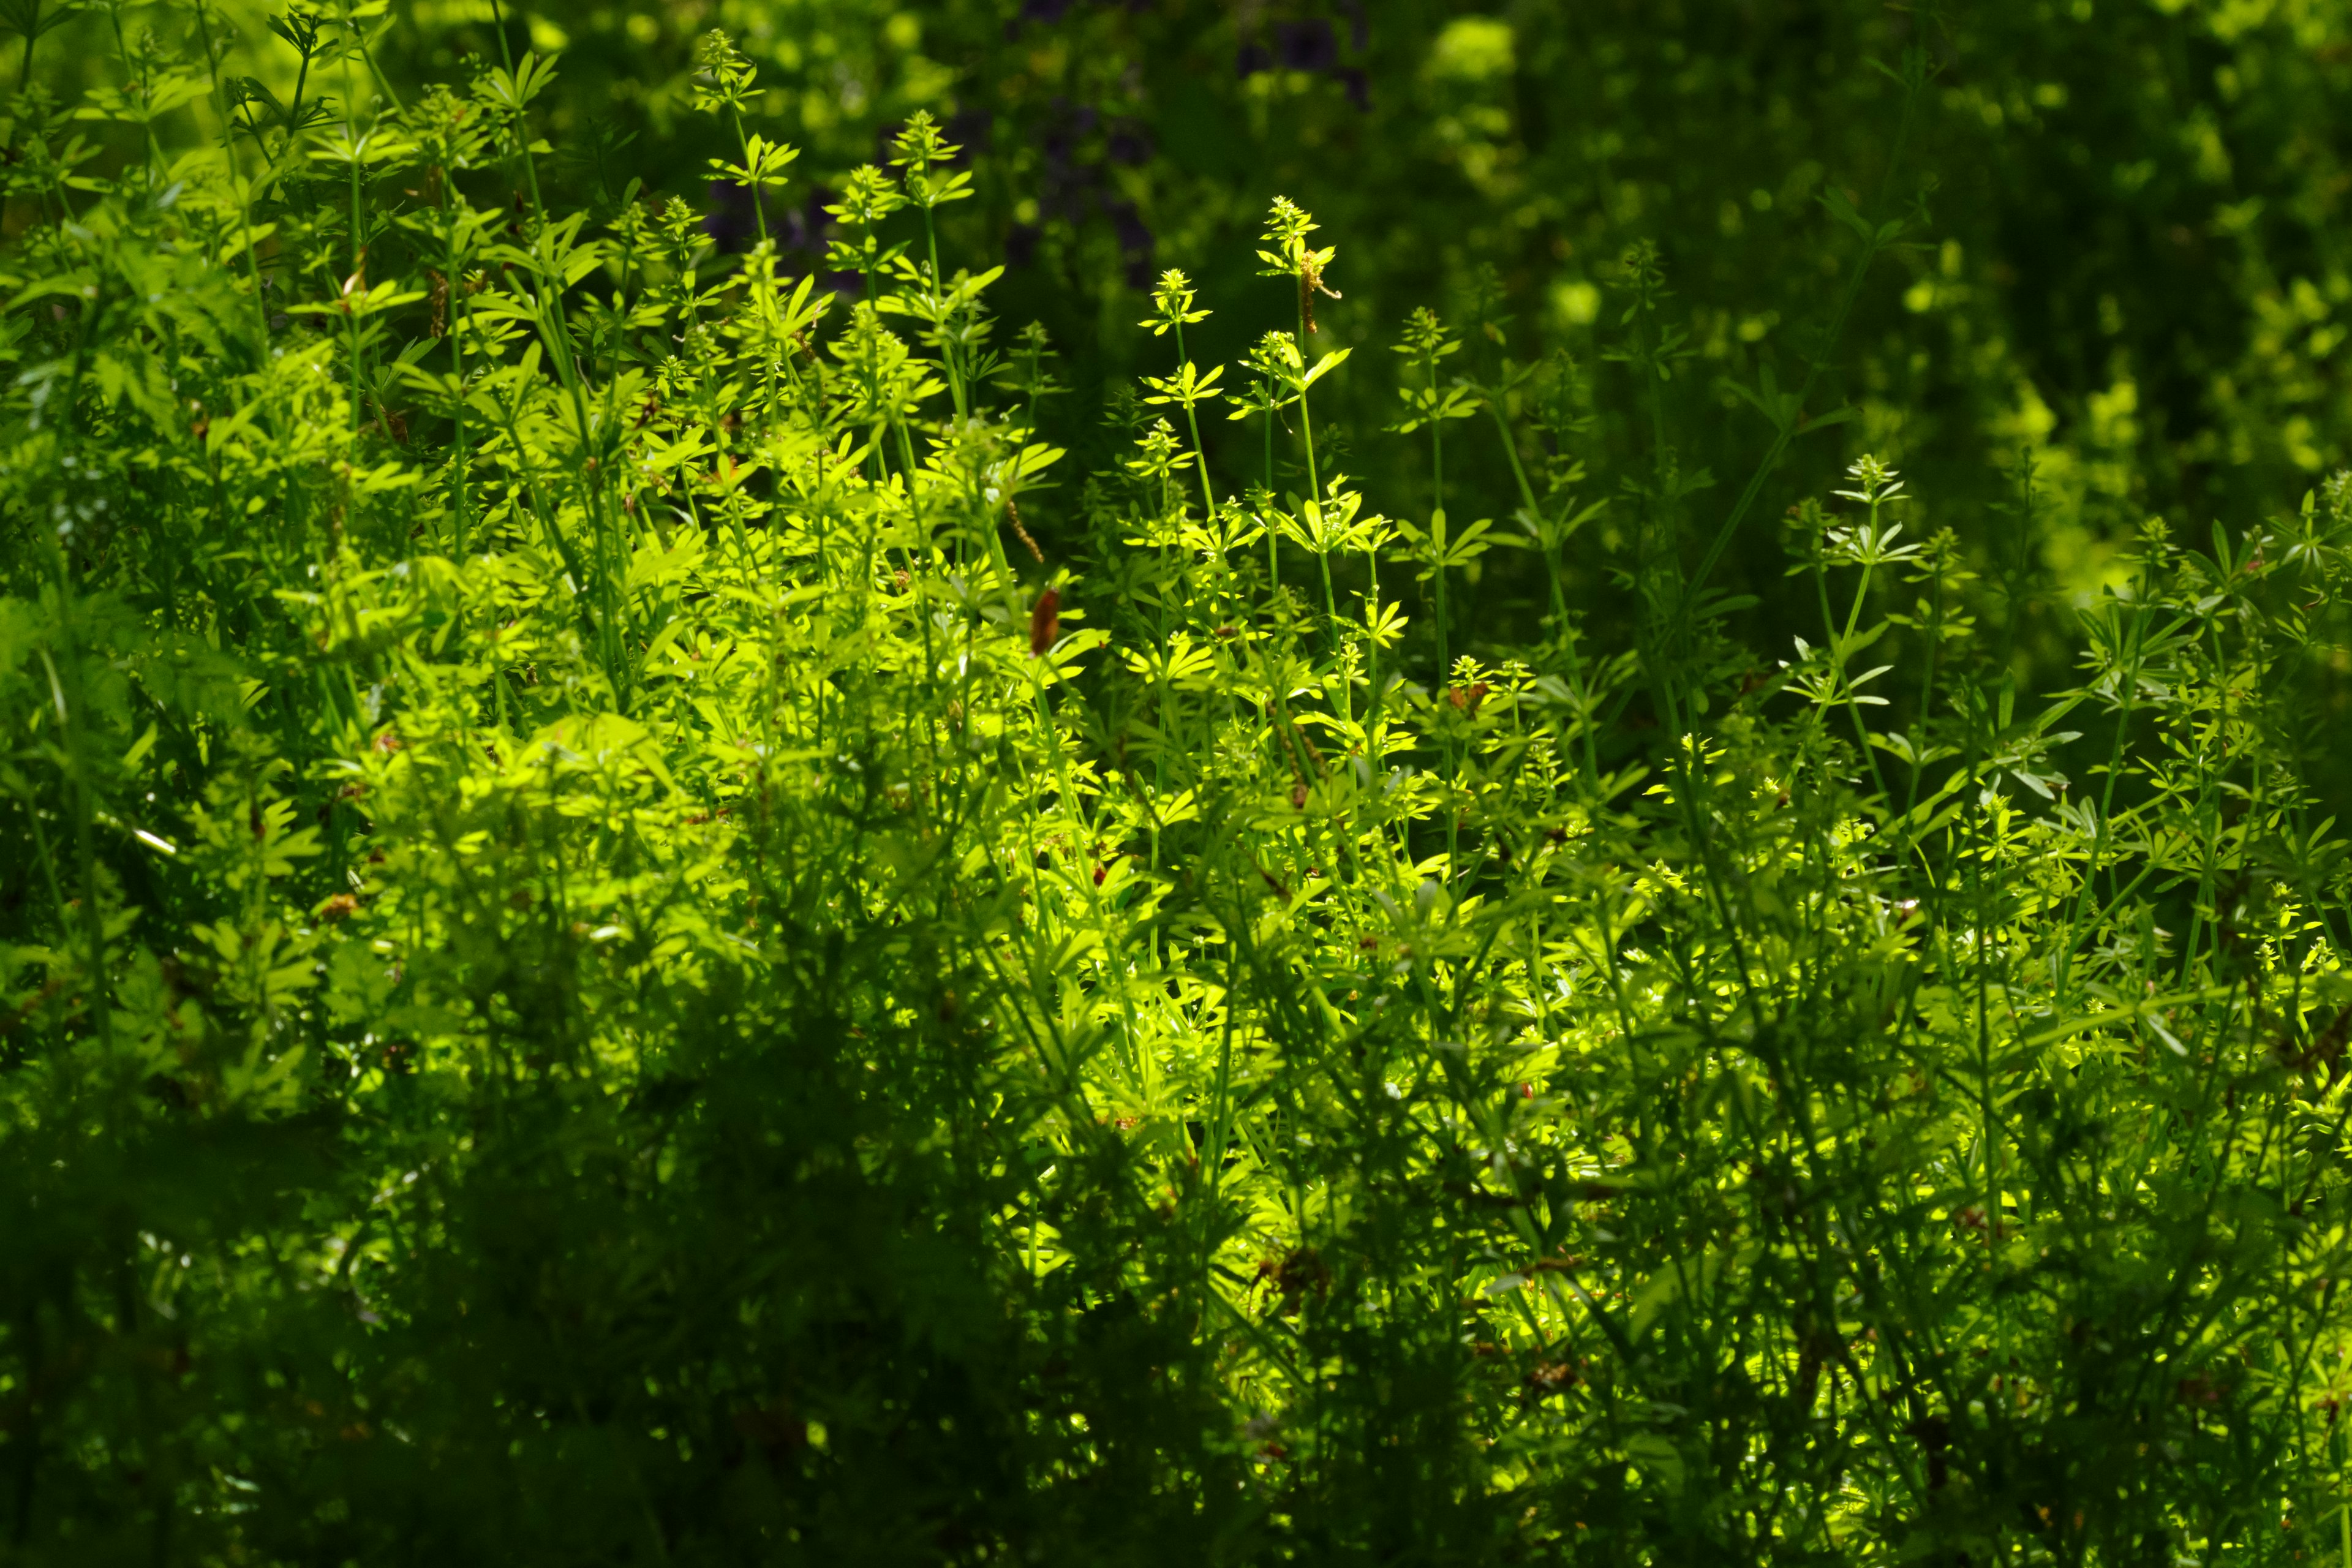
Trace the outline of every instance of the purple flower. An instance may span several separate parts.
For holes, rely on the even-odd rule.
[[[758,215],[751,189],[728,181],[709,181],[708,193],[711,205],[701,227],[723,253],[734,253],[749,249],[758,232]]]
[[[1122,201],[1113,205],[1110,210],[1114,229],[1123,252],[1132,255],[1139,253],[1149,255],[1155,244],[1155,237],[1132,205]]]
[[[1320,72],[1335,69],[1339,57],[1337,37],[1328,19],[1315,18],[1304,21],[1278,23],[1276,31],[1281,63],[1288,69]]]
[[[826,248],[827,232],[833,221],[824,207],[836,199],[836,194],[823,185],[812,186],[805,200],[779,215],[771,233],[782,256],[802,258],[805,268],[813,270],[822,259]]]
[[[948,141],[961,149],[951,166],[959,168],[970,168],[977,154],[990,150],[992,143],[993,117],[985,110],[975,108],[966,108],[956,112],[949,121],[945,133]]]
[[[1272,68],[1273,58],[1263,45],[1254,42],[1244,44],[1236,51],[1236,75],[1244,79]]]
[[[1148,134],[1140,125],[1132,121],[1122,121],[1110,132],[1107,145],[1108,156],[1115,163],[1130,165],[1141,164],[1150,157],[1151,146]]]
[[[1350,40],[1352,50],[1360,55],[1369,48],[1369,26],[1363,0],[1337,0],[1336,8],[1350,18]]]
[[[1154,279],[1155,237],[1131,204],[1121,201],[1110,205],[1109,211],[1116,237],[1126,259],[1125,275],[1128,285],[1139,290],[1149,289]]]

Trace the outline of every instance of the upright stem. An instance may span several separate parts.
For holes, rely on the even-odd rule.
[[[1438,675],[1441,689],[1451,679],[1446,573],[1444,564],[1446,512],[1444,504],[1443,419],[1436,415],[1437,366],[1434,353],[1424,353],[1423,362],[1432,397],[1430,427],[1433,451],[1433,494],[1432,535],[1437,557],[1433,563],[1435,584],[1436,635],[1438,645]]]
[[[137,68],[130,53],[121,29],[120,5],[109,7],[110,17],[125,75],[134,85],[143,102],[148,99],[149,84],[143,72]],[[142,130],[149,153],[151,175],[161,175],[165,166],[164,154],[155,135],[152,115],[142,122]],[[28,40],[26,58],[28,65],[31,52]]]
[[[1265,383],[1266,402],[1264,424],[1264,489],[1268,494],[1272,493],[1274,482],[1274,433],[1276,416],[1275,383],[1270,375]],[[1278,558],[1278,537],[1276,530],[1270,527],[1266,531],[1270,588],[1278,591],[1280,582]]]
[[[938,322],[941,353],[960,426],[969,418],[966,387],[960,358],[950,331],[932,205],[927,201],[922,205],[929,265],[929,284],[934,305],[940,312]]]
[[[1320,501],[1321,490],[1307,391],[1302,385],[1298,399],[1302,426],[1302,438],[1309,479],[1308,495]]]
[[[551,276],[542,266],[532,297],[541,334],[572,408],[580,457],[590,458],[592,426],[563,302],[564,281],[560,268]],[[615,622],[625,606],[615,600],[610,578],[614,574],[607,556],[611,540],[616,531],[608,516],[603,465],[583,476],[590,520],[597,533],[602,596],[605,605],[604,647],[607,677],[614,686],[615,701],[625,711],[630,704]],[[543,204],[523,107],[515,106],[519,130],[510,145],[525,174],[532,218],[534,259],[544,262],[538,253],[545,226]],[[511,78],[514,67],[500,0],[490,0],[502,63]]]
[[[750,186],[753,201],[756,230],[760,241],[766,242],[769,237],[764,219],[762,187],[755,176]],[[747,173],[757,174],[751,167],[751,157],[747,136],[739,112],[730,105],[730,118],[736,133]]]
[[[469,544],[468,447],[465,414],[465,356],[457,317],[464,290],[458,271],[459,257],[457,221],[450,196],[450,176],[446,169],[436,171],[445,232],[445,288],[448,295],[443,322],[450,339],[457,396],[453,401],[454,436],[453,488],[456,509],[455,555],[462,567]]]
[[[28,86],[36,47],[41,30],[41,0],[31,0],[16,95],[16,101],[21,102]],[[16,151],[22,117],[13,115],[4,153],[12,156]],[[5,197],[0,197],[0,230],[5,230],[6,212]],[[202,22],[202,9],[200,4],[199,18]]]
[[[1193,447],[1204,503],[1204,521],[1213,521],[1216,513],[1216,505],[1193,405],[1188,401],[1184,407]],[[1180,319],[1175,324],[1180,376],[1190,363],[1183,339],[1182,323]]]
[[[1684,602],[1695,602],[1798,430],[1795,417],[1781,423],[1773,440],[1696,569],[1682,584]],[[1858,255],[1790,406],[1801,410],[1835,350],[1873,261],[1895,237],[1895,230],[1877,230]],[[1893,189],[1927,72],[1924,51],[1915,48],[1907,60],[1902,111],[1881,189],[1881,195]]]
[[[351,222],[351,278],[343,299],[350,358],[351,403],[350,426],[354,436],[358,428],[362,400],[362,340],[359,315],[352,311],[353,289],[362,298],[365,293],[361,163],[352,120],[346,115],[346,143],[351,151],[350,207]]]
[[[16,92],[20,98],[28,85],[35,49],[42,29],[40,26],[41,0],[32,0],[27,24],[25,47],[21,61]],[[13,123],[8,144],[13,149],[15,142],[15,128]]]
[[[257,363],[268,358],[268,307],[262,296],[262,282],[253,235],[251,187],[244,179],[236,146],[236,125],[220,79],[221,51],[215,47],[209,26],[210,0],[199,0],[194,11],[211,79],[215,106],[223,125],[222,142],[232,180],[239,199],[243,245],[254,304],[255,350]]]

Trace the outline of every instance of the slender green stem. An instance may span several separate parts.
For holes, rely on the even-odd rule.
[[[1204,504],[1204,521],[1213,522],[1216,516],[1216,504],[1193,402],[1186,401],[1184,407]],[[1180,375],[1190,363],[1184,342],[1182,321],[1174,323]]]

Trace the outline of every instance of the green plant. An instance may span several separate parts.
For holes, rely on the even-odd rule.
[[[26,1563],[529,1561],[2248,1561],[2337,1551],[2347,1367],[2346,864],[2315,765],[2312,693],[2341,646],[2352,491],[2192,548],[2149,521],[2118,584],[2073,611],[2080,672],[2046,699],[2017,680],[2024,562],[1996,594],[1875,457],[1786,531],[1807,634],[1768,671],[1708,582],[1814,419],[1764,379],[1748,395],[1772,423],[1739,500],[1714,513],[1670,391],[1692,357],[1654,248],[1627,254],[1608,356],[1639,376],[1639,441],[1608,507],[1579,500],[1603,397],[1565,357],[1519,364],[1491,310],[1465,351],[1433,312],[1406,329],[1403,428],[1429,444],[1427,524],[1387,521],[1309,419],[1347,380],[1310,314],[1336,251],[1286,200],[1266,221],[1266,331],[1228,384],[1264,441],[1223,482],[1195,412],[1228,385],[1186,352],[1197,289],[1168,272],[1146,326],[1174,333],[1173,369],[1108,405],[1132,450],[1059,492],[1045,334],[997,346],[994,267],[950,273],[936,211],[975,185],[928,115],[840,184],[830,287],[787,266],[762,198],[791,165],[734,43],[706,42],[698,89],[762,237],[720,257],[688,205],[540,181],[555,66],[533,50],[396,97],[365,7],[281,17],[291,96],[229,74],[225,18],[197,7],[189,58],[139,45],[82,121],[26,91],[5,256],[0,630],[0,1530]],[[1517,529],[1445,521],[1467,466],[1444,428],[1485,410],[1499,434]],[[1542,637],[1512,646],[1447,591],[1497,563],[1549,609]],[[1848,208],[1847,303],[1906,221]],[[1574,551],[1633,606],[1590,626],[1564,587]],[[1381,568],[1418,572],[1422,641]]]

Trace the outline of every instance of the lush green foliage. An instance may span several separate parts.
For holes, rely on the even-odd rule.
[[[927,0],[898,12],[861,0],[629,1],[564,10],[564,71],[544,123],[573,156],[601,126],[638,137],[617,163],[702,205],[701,170],[730,133],[690,108],[693,38],[719,25],[759,61],[764,123],[808,151],[782,237],[799,267],[815,261],[827,192],[914,108],[934,109],[976,147],[974,198],[949,216],[958,254],[1010,262],[994,300],[1008,321],[1045,321],[1078,395],[1046,411],[1047,428],[1091,469],[1118,459],[1091,414],[1102,395],[1160,367],[1149,339],[1127,329],[1159,268],[1182,266],[1221,308],[1192,345],[1204,363],[1242,358],[1271,315],[1252,285],[1252,239],[1270,196],[1287,193],[1348,241],[1346,276],[1321,324],[1341,343],[1370,350],[1423,304],[1458,321],[1486,379],[1505,354],[1475,324],[1501,317],[1521,363],[1560,346],[1591,362],[1611,335],[1610,270],[1628,243],[1659,247],[1694,357],[1664,395],[1682,461],[1732,485],[1751,470],[1763,426],[1730,384],[1803,384],[1833,315],[1845,326],[1807,402],[1812,416],[1855,408],[1852,447],[1815,440],[1790,454],[1790,497],[1824,490],[1861,450],[1888,455],[1968,540],[2021,445],[2040,450],[2044,490],[2032,565],[2076,593],[2126,578],[2117,553],[2145,517],[2262,516],[2352,457],[2352,407],[2341,366],[2352,285],[2340,244],[2352,154],[2352,9],[2338,0],[2025,0],[1963,7],[1852,0],[1285,0],[1243,6],[1180,0]],[[1845,301],[1822,196],[1830,187],[1915,225]],[[1602,367],[1584,451],[1611,490],[1655,438],[1622,372]],[[383,41],[387,69],[447,75],[463,49],[496,57],[489,31],[447,5],[448,31],[409,28]],[[1425,451],[1365,440],[1346,464],[1394,506],[1431,504]],[[1519,498],[1483,428],[1448,484],[1463,516],[1508,517]],[[1548,606],[1539,584],[1503,574],[1457,584],[1486,624],[1525,637]],[[1386,378],[1357,376],[1329,387],[1335,431],[1369,432],[1390,419]],[[2030,611],[2020,641],[2053,685],[2068,667],[2064,617]],[[1759,529],[1734,540],[1726,570],[1754,585],[1778,577],[1778,542]],[[1570,563],[1571,602],[1606,608],[1606,574],[1584,559]],[[1804,630],[1767,598],[1748,626],[1762,647]],[[1918,43],[1934,74],[1916,97],[1888,77]],[[1244,465],[1248,436],[1211,427],[1212,461]],[[290,86],[283,50],[248,68]],[[746,244],[751,218],[738,203],[719,216]]]
[[[761,62],[710,34],[665,109],[751,231],[721,253],[700,205],[646,197],[633,153],[591,129],[553,22],[404,31],[367,6],[250,21],[210,7],[67,13],[82,99],[20,89],[10,134],[0,481],[0,1531],[25,1563],[1254,1561],[2291,1561],[2352,1550],[2336,1415],[2348,1390],[2345,862],[2326,797],[2352,487],[2189,531],[2138,509],[2186,470],[1962,418],[1927,473],[1999,455],[1997,500],[1937,528],[1885,461],[1918,388],[1828,389],[1973,287],[1894,153],[1958,92],[1934,34],[1853,75],[1887,125],[1868,200],[1835,183],[1757,280],[1822,327],[1793,363],[1667,291],[1668,266],[1747,266],[1730,219],[1546,277],[1557,320],[1508,321],[1507,279],[1458,319],[1406,305],[1413,203],[1317,220],[1273,193],[1198,190],[1203,276],[1126,289],[1073,223],[1011,273],[959,216],[1019,188],[915,111],[874,166],[827,121],[828,205],[813,211]],[[1075,395],[1048,331],[1005,329],[997,307],[1055,267],[1115,324],[1073,333],[1088,386],[1129,355],[1142,379]],[[1544,187],[1467,96],[1448,144],[1487,202]],[[1531,68],[1501,22],[1452,17],[1432,93]],[[1353,114],[1340,56],[1328,82],[1253,71],[1231,89]],[[1900,267],[1927,302],[1842,333]],[[772,13],[758,52],[844,47]],[[2095,537],[2104,563],[2042,597],[2044,572]],[[414,84],[454,38],[478,46],[447,86]],[[1742,224],[1820,184],[1783,173]]]

